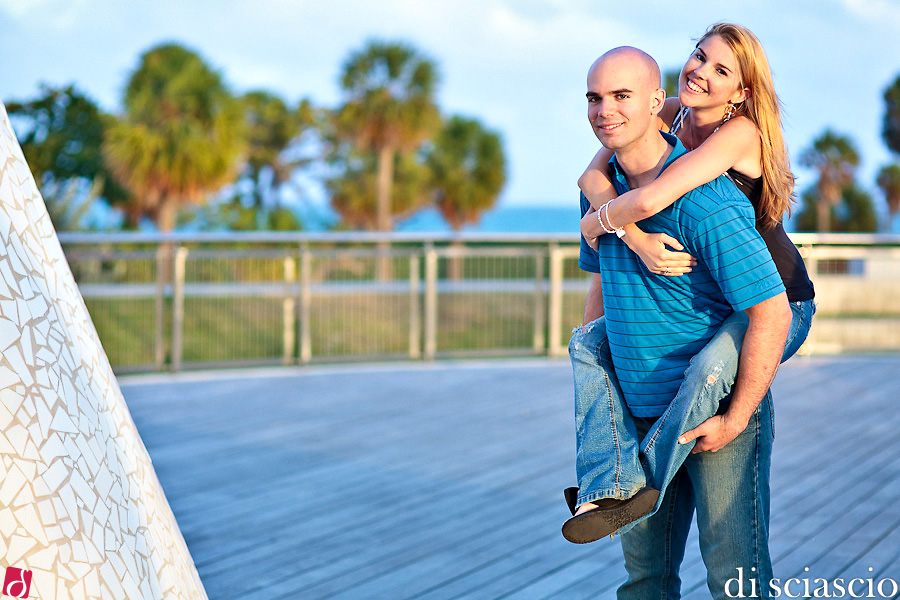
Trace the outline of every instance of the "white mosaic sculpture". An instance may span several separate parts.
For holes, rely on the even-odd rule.
[[[0,578],[5,596],[24,597],[18,569],[31,570],[30,598],[46,600],[206,599],[206,593],[127,407],[67,263],[41,197],[11,127],[5,107],[0,103],[0,354]]]

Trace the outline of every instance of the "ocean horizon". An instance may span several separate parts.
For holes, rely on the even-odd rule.
[[[580,206],[574,202],[570,206],[554,205],[526,205],[522,206],[498,205],[484,212],[477,223],[465,226],[461,231],[477,233],[568,233],[577,234],[580,220]],[[428,208],[420,211],[405,219],[395,222],[394,231],[408,233],[445,233],[453,231],[436,208]],[[303,219],[307,231],[326,231],[338,221],[336,215],[320,215],[309,215]]]
[[[478,233],[577,233],[579,229],[580,215],[580,206],[573,202],[572,206],[497,206],[483,213],[477,223],[466,226],[460,231]],[[452,229],[436,208],[423,210],[396,224],[395,231],[416,233],[437,232],[451,232]]]
[[[484,212],[477,223],[466,226],[460,231],[474,233],[511,233],[550,234],[571,233],[576,236],[579,232],[580,214],[580,205],[573,201],[570,205],[498,205]],[[408,233],[447,233],[453,231],[436,208],[427,208],[395,223],[393,231]],[[326,212],[302,216],[307,231],[329,231],[339,219],[326,208]],[[794,232],[791,221],[787,218],[784,224],[788,233]]]

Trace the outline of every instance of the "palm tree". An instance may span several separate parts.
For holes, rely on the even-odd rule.
[[[884,92],[884,97],[886,110],[883,122],[882,134],[886,144],[894,153],[900,154],[900,75]]]
[[[435,190],[437,207],[454,231],[459,231],[465,224],[477,222],[483,212],[493,206],[505,182],[505,158],[500,137],[496,134],[485,129],[478,121],[454,115],[444,125],[434,142],[434,147],[427,159],[431,172],[432,185]],[[449,277],[456,280],[462,276],[462,263],[457,257],[449,262]],[[454,245],[460,246],[462,242],[454,241]]]
[[[860,157],[852,142],[848,137],[826,130],[800,157],[801,165],[818,170],[819,177],[816,187],[818,195],[816,204],[817,222],[817,232],[831,232],[831,211],[841,202],[843,190],[854,182],[855,170],[859,163]]]
[[[362,148],[375,152],[377,157],[377,171],[375,223],[376,229],[386,231],[392,229],[392,213],[391,202],[395,157],[398,152],[413,150],[436,129],[440,122],[439,113],[433,99],[437,76],[434,64],[407,45],[396,43],[370,42],[365,48],[352,54],[344,64],[341,81],[346,97],[344,104],[337,110],[336,119],[338,129],[343,135],[351,137]]]
[[[876,182],[883,192],[889,209],[890,217],[890,221],[892,224],[895,215],[900,211],[900,166],[897,163],[885,166],[878,173]]]
[[[331,196],[331,205],[340,215],[342,224],[353,228],[375,229],[377,225],[372,208],[375,204],[375,196],[377,185],[377,158],[373,153],[366,151],[360,153],[346,148],[341,150],[344,154],[339,160],[343,167],[342,175],[329,181],[328,186]],[[427,204],[429,200],[428,192],[429,172],[419,157],[411,153],[402,153],[395,156],[392,168],[394,179],[392,187],[392,213],[399,218],[410,215]]]
[[[132,220],[144,215],[155,219],[161,232],[174,229],[177,210],[182,203],[200,201],[210,192],[233,179],[239,168],[245,145],[241,108],[226,88],[219,74],[214,71],[194,52],[173,43],[153,48],[145,53],[127,85],[124,99],[125,115],[109,129],[103,153],[113,173],[137,199],[130,212]]]
[[[52,221],[58,230],[78,229],[95,199],[102,196],[111,204],[122,204],[127,198],[126,191],[116,184],[104,164],[101,151],[105,132],[111,119],[88,97],[71,85],[60,89],[42,85],[40,96],[26,103],[10,102],[7,106],[8,113],[13,118],[24,155],[39,185]]]
[[[295,168],[305,162],[294,157],[286,157],[285,152],[290,146],[312,122],[312,107],[308,100],[304,100],[295,108],[289,108],[281,98],[267,91],[257,90],[248,93],[241,97],[245,121],[247,125],[247,163],[243,174],[253,182],[253,205],[258,206],[265,205],[268,196],[289,181]]]
[[[435,146],[428,158],[428,164],[431,169],[433,186],[436,191],[437,206],[454,231],[460,230],[465,224],[477,222],[483,212],[493,206],[506,180],[505,159],[501,140],[497,134],[487,130],[478,121],[455,116],[448,120],[435,140]]]

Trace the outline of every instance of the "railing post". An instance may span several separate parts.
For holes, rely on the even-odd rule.
[[[171,246],[167,244],[162,244],[157,247],[155,260],[156,264],[155,318],[154,345],[155,354],[154,359],[156,371],[162,371],[164,367],[166,350],[165,345],[165,294],[166,284],[170,278],[169,267],[171,263]]]
[[[294,284],[296,281],[296,261],[291,256],[286,256],[284,260],[284,270],[285,292],[283,303],[283,351],[282,364],[286,366],[292,364],[294,355],[296,336],[296,308]]]
[[[173,312],[172,351],[172,372],[178,372],[181,366],[183,351],[184,309],[185,277],[186,258],[189,252],[186,247],[179,247],[175,253],[174,276]]]
[[[538,251],[535,256],[535,301],[534,324],[533,347],[535,353],[540,353],[544,351],[545,345],[545,324],[544,317],[545,313],[543,300],[544,296],[544,262],[545,256],[542,251]]]
[[[803,261],[810,279],[814,286],[818,278],[819,260],[817,251],[817,247],[813,244],[803,244],[798,247],[798,251]],[[813,326],[809,331],[807,339],[797,352],[802,355],[804,354],[808,355],[814,353],[817,343],[817,335],[818,329]]]
[[[563,255],[557,243],[553,242],[549,246],[549,271],[550,283],[548,317],[549,326],[548,339],[548,355],[553,356],[559,356],[565,353],[561,347],[561,336],[563,301]]]
[[[815,246],[811,244],[805,244],[800,246],[798,250],[805,263],[806,268],[811,280],[814,282],[819,273],[818,272],[818,259]]]
[[[310,362],[312,353],[311,334],[311,292],[310,285],[311,277],[312,257],[307,245],[302,243],[300,250],[300,342],[299,359],[301,364],[306,364]]]
[[[425,289],[424,358],[429,361],[435,358],[436,350],[437,326],[437,290],[438,268],[438,256],[433,246],[429,241],[425,248]]]
[[[420,298],[419,291],[420,283],[419,266],[419,257],[415,254],[410,256],[409,268],[410,272],[409,278],[410,288],[409,298],[410,310],[409,355],[411,359],[417,359],[421,357],[421,332]]]

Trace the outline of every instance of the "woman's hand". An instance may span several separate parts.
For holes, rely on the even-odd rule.
[[[697,263],[696,259],[688,253],[683,252],[684,248],[676,239],[666,233],[656,233],[648,234],[635,227],[634,229],[629,228],[628,233],[622,238],[631,250],[635,252],[651,272],[659,275],[676,276],[682,275],[691,271],[691,267]],[[674,252],[666,248],[666,245],[679,251]]]

